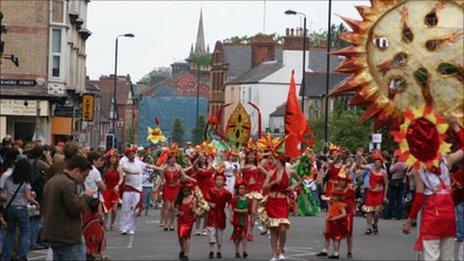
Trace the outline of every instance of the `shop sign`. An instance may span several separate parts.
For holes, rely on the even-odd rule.
[[[73,117],[73,113],[75,117],[79,117],[80,115],[80,108],[76,107],[75,110],[75,112],[73,112],[74,108],[75,107],[69,106],[56,105],[54,111],[54,116],[67,117]]]
[[[5,87],[32,87],[37,85],[37,81],[33,79],[0,79],[0,86]]]
[[[41,116],[49,116],[49,102],[47,101],[27,100],[0,99],[0,115],[21,116],[37,116],[38,114]],[[37,109],[37,102],[39,105],[39,112]]]
[[[93,121],[94,109],[94,95],[92,94],[84,94],[82,97],[82,106],[83,120],[86,121]]]

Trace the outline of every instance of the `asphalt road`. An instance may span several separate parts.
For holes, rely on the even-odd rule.
[[[151,210],[148,217],[143,216],[139,218],[136,233],[132,236],[120,236],[117,230],[108,232],[107,255],[113,260],[177,260],[179,250],[176,232],[164,232],[159,226],[159,210]],[[361,217],[356,217],[354,222],[354,241],[353,260],[414,260],[417,256],[413,250],[415,230],[414,228],[410,236],[404,236],[401,232],[401,221],[391,220],[381,220],[379,226],[380,234],[367,236],[363,234],[366,221]],[[324,219],[322,214],[317,217],[291,217],[292,225],[289,233],[286,250],[286,256],[288,260],[326,260],[327,258],[316,258],[315,254],[321,250],[323,241],[322,235]],[[249,255],[248,260],[270,260],[270,249],[268,236],[262,236],[255,232],[255,240],[249,244]],[[208,238],[204,236],[192,236],[192,245],[190,255],[190,260],[208,260]],[[235,260],[233,243],[229,239],[232,227],[228,226],[224,235],[223,260]],[[35,251],[30,254],[30,260],[45,260],[46,251]],[[341,260],[346,259],[346,241],[342,241]],[[461,242],[461,259],[463,250]]]

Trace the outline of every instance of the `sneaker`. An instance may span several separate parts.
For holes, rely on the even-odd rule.
[[[130,230],[128,234],[130,235],[134,235],[135,233],[136,232],[132,230],[131,232]]]
[[[170,228],[166,227],[164,229],[165,232],[169,231],[169,229]]]
[[[339,259],[339,255],[330,255],[332,256],[328,256],[328,259]]]
[[[171,226],[170,231],[175,231],[175,229],[176,228],[172,227]]]
[[[238,253],[236,253],[235,256],[235,258],[241,258],[240,254]]]
[[[222,257],[222,256],[221,252],[217,252],[216,254],[216,258],[219,259],[223,258]]]
[[[319,257],[324,257],[328,256],[328,253],[326,252],[321,252],[317,254],[315,255]]]
[[[278,261],[286,260],[285,256],[282,254],[280,254],[278,258]]]
[[[181,259],[181,261],[184,256],[185,255],[183,251],[182,251],[180,252],[179,253],[179,259]]]
[[[214,252],[210,251],[212,252],[209,252],[209,259],[214,259]]]
[[[276,258],[275,256],[271,258],[270,261],[278,261],[277,256]]]
[[[242,254],[243,259],[244,258],[247,258],[248,256],[248,254],[245,250]]]
[[[206,229],[205,228],[201,234],[203,236],[208,236],[208,233]]]
[[[124,231],[119,234],[121,235],[125,235],[129,234],[125,231]]]

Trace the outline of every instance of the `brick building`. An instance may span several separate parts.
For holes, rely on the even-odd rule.
[[[70,1],[55,0],[51,1],[2,1],[0,7],[4,17],[3,22],[8,32],[2,35],[2,39],[5,43],[3,56],[15,55],[19,60],[19,66],[13,65],[10,61],[2,60],[0,71],[0,137],[10,133],[15,139],[27,141],[34,139],[40,139],[48,143],[71,139],[78,136],[82,127],[78,109],[80,107],[82,94],[86,92],[85,78],[86,74],[86,58],[85,43],[91,33],[86,27],[88,1],[82,0]]]

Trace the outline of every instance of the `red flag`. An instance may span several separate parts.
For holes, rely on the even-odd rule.
[[[298,144],[303,143],[308,145],[312,145],[312,142],[309,136],[312,134],[312,131],[308,125],[306,120],[302,111],[296,95],[296,86],[294,76],[294,72],[292,72],[287,100],[285,118],[285,130],[287,137],[285,145],[285,154],[292,159],[294,159],[301,155],[301,151],[298,147]]]

